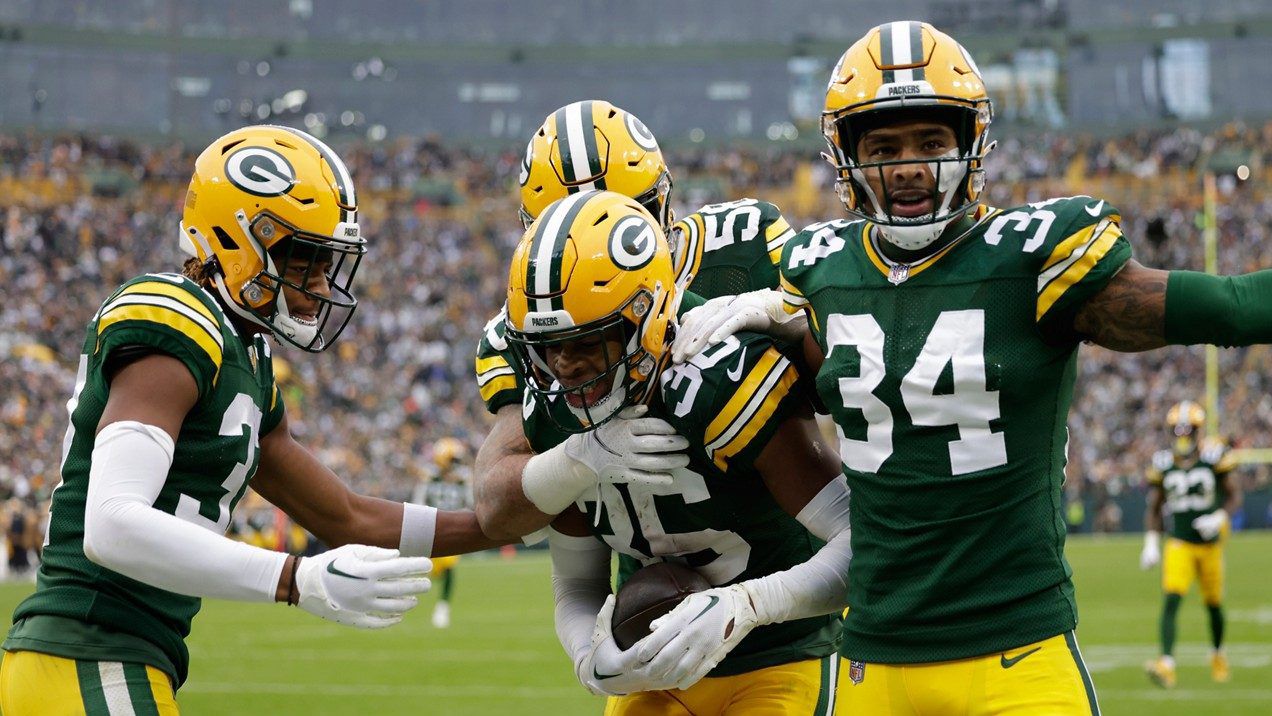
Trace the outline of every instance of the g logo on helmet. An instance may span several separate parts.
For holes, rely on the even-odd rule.
[[[296,173],[290,163],[279,153],[263,147],[246,147],[234,152],[226,159],[225,170],[226,176],[233,185],[252,195],[264,197],[280,196],[287,193],[296,183]]]
[[[618,221],[611,232],[608,243],[609,253],[615,264],[627,270],[636,270],[648,264],[653,258],[657,248],[657,242],[653,225],[641,216],[628,216]]]
[[[629,133],[638,146],[650,152],[658,150],[658,145],[656,139],[650,130],[633,114],[627,113],[625,117],[625,125]]]

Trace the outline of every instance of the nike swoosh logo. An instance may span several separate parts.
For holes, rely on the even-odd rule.
[[[364,580],[367,578],[353,575],[340,570],[335,567],[334,560],[328,563],[326,572],[339,576],[357,580]]]
[[[593,672],[593,676],[598,680],[603,680],[613,678],[621,675],[621,673],[609,674],[603,674],[597,671],[594,666]]]
[[[741,354],[738,361],[734,367],[726,372],[726,374],[731,381],[736,382],[740,379],[744,368],[747,348],[743,347]]]
[[[1104,205],[1104,200],[1100,200],[1097,204],[1084,207],[1086,212],[1093,217],[1098,217]]]
[[[693,618],[690,622],[691,623],[695,622],[715,606],[720,600],[718,596],[714,595],[709,595],[709,602],[700,613]]]
[[[1001,655],[1000,660],[1001,668],[1006,669],[1011,668],[1025,658],[1038,651],[1042,648],[1040,647],[1036,647],[1030,650],[1009,659],[1005,653]]]

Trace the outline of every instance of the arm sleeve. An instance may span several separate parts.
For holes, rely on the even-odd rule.
[[[1165,338],[1167,343],[1180,345],[1209,344],[1230,347],[1272,342],[1272,269],[1236,276],[1215,276],[1195,271],[1171,271],[1168,277],[1165,308]]]
[[[597,615],[610,593],[610,549],[595,538],[568,536],[548,527],[548,540],[552,563],[552,582],[554,595],[556,631],[561,644],[571,659],[576,662],[591,645]]]
[[[795,517],[813,534],[827,541],[825,545],[806,561],[788,569],[741,583],[750,596],[760,624],[769,624],[841,611],[847,604],[848,572],[852,557],[850,542],[849,493],[845,478],[841,475],[827,484]]]
[[[93,562],[138,581],[179,594],[244,601],[272,602],[287,555],[239,543],[152,507],[164,483],[172,463],[174,446],[171,437],[162,429],[130,420],[110,424],[97,435],[91,461],[90,476],[85,510],[84,553]]]

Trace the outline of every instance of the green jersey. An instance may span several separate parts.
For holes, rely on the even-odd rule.
[[[1065,559],[1061,492],[1067,448],[1066,423],[1074,385],[1078,339],[1071,327],[1075,311],[1117,273],[1132,255],[1114,208],[1087,196],[1048,200],[1007,210],[982,209],[964,237],[923,261],[911,265],[888,262],[866,222],[833,221],[810,226],[787,243],[781,267],[787,310],[805,309],[825,359],[816,379],[816,388],[836,423],[843,469],[851,488],[853,561],[843,651],[845,658],[886,663],[934,662],[990,654],[1074,629],[1077,616],[1070,568]]]
[[[674,224],[669,237],[677,259],[677,283],[684,286],[688,278],[690,290],[706,299],[756,290],[778,288],[778,264],[783,246],[795,234],[775,204],[747,198],[732,202],[707,205]]]
[[[1203,538],[1192,525],[1194,519],[1223,507],[1228,495],[1226,477],[1237,465],[1221,440],[1207,440],[1202,443],[1196,459],[1180,460],[1169,450],[1155,452],[1147,476],[1148,484],[1160,487],[1164,493],[1164,509],[1171,517],[1171,537],[1197,544],[1213,543],[1221,539],[1218,535],[1210,539]]]
[[[112,351],[129,345],[150,348],[182,360],[196,380],[199,400],[185,418],[175,444],[173,464],[153,507],[221,535],[226,531],[236,504],[257,467],[259,438],[281,423],[284,408],[274,380],[268,345],[260,335],[244,341],[230,324],[218,303],[196,284],[177,274],[146,274],[123,285],[110,296],[88,325],[74,393],[69,403],[70,423],[64,442],[61,482],[54,492],[36,591],[17,607],[4,649],[37,651],[75,659],[138,662],[156,666],[173,676],[179,686],[187,676],[188,652],[184,642],[202,600],[149,586],[89,561],[83,549],[85,507],[95,432],[108,398],[109,384],[103,368]]]
[[[777,262],[785,242],[795,234],[776,206],[770,203],[747,198],[732,202],[707,205],[674,225],[669,238],[675,244],[684,244],[675,252],[677,260],[677,284],[684,287],[685,279],[692,278],[688,289],[704,299],[778,286]],[[486,326],[477,349],[476,374],[480,394],[488,411],[494,415],[504,406],[521,404],[524,382],[514,367],[516,363],[503,337],[505,313],[501,310]]]
[[[690,442],[688,468],[675,471],[673,484],[660,487],[608,482],[576,504],[586,514],[595,535],[620,555],[619,585],[637,567],[663,561],[676,561],[692,567],[718,587],[782,571],[807,560],[824,545],[776,503],[753,463],[780,425],[807,401],[794,364],[769,338],[757,334],[742,333],[661,374],[661,390],[651,406],[650,415],[665,419]],[[834,614],[757,627],[709,675],[722,676],[833,654],[839,645],[841,615]],[[551,449],[569,436],[558,426],[578,423],[563,399],[541,405],[528,391],[523,411],[525,433],[536,453]]]

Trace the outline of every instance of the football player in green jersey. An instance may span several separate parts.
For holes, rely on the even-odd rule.
[[[844,714],[1097,713],[1097,699],[1074,638],[1077,614],[1070,568],[1063,556],[1062,481],[1078,344],[1085,340],[1120,351],[1140,351],[1171,344],[1243,345],[1272,340],[1272,270],[1232,278],[1147,268],[1132,260],[1118,211],[1103,200],[1078,195],[999,210],[980,203],[992,108],[975,62],[958,42],[923,22],[891,22],[872,29],[840,58],[828,85],[823,124],[840,197],[853,219],[813,224],[786,243],[780,267],[782,290],[716,300],[687,316],[673,352],[682,359],[739,329],[801,334],[819,393],[837,425],[843,469],[852,490],[853,550],[838,707]]]
[[[257,125],[221,136],[197,157],[179,233],[190,258],[182,274],[156,273],[136,277],[114,291],[88,323],[64,440],[62,478],[53,495],[36,591],[17,607],[0,668],[0,709],[6,714],[178,713],[173,693],[186,680],[189,655],[184,641],[203,598],[286,602],[326,619],[366,629],[395,625],[428,586],[429,556],[489,547],[472,513],[451,513],[356,495],[293,438],[273,372],[267,335],[313,353],[333,345],[357,305],[351,287],[367,246],[358,228],[355,189],[344,163],[324,144],[301,130]],[[223,535],[250,480],[253,488],[335,549],[304,559],[232,541]]]
[[[685,713],[830,713],[848,552],[847,490],[831,451],[820,439],[805,389],[791,360],[771,338],[744,333],[671,370],[668,351],[683,293],[675,281],[669,249],[655,220],[633,199],[611,192],[579,192],[549,205],[528,230],[513,256],[508,289],[507,336],[527,385],[523,410],[524,434],[539,461],[552,468],[551,449],[579,436],[607,448],[606,429],[634,406],[669,423],[688,443],[689,466],[676,468],[660,484],[608,478],[561,510],[550,531],[558,634],[583,685],[594,693],[614,695],[606,714]],[[629,565],[673,561],[693,567],[715,587],[689,597],[657,623],[652,633],[623,651],[612,636],[611,551]],[[569,471],[568,461],[550,475]]]
[[[677,283],[706,298],[762,288],[776,288],[781,247],[794,233],[775,205],[753,199],[709,205],[673,224],[670,202],[672,178],[653,133],[633,114],[599,99],[567,104],[549,115],[528,143],[519,178],[522,222],[528,226],[550,203],[585,190],[610,190],[633,198],[652,214],[670,240]],[[475,487],[478,514],[491,537],[515,538],[546,526],[554,513],[545,515],[524,498],[520,487],[508,480],[487,479],[494,472],[520,472],[531,453],[521,438],[520,413],[524,381],[514,368],[504,335],[505,315],[502,311],[488,323],[479,344],[476,359],[477,382],[483,402],[496,419],[491,434],[477,455]],[[660,422],[651,418],[631,425],[621,421],[610,429],[651,429]],[[579,482],[580,492],[591,483]]]
[[[1140,562],[1144,570],[1162,563],[1163,607],[1160,622],[1161,656],[1145,665],[1150,680],[1165,688],[1172,688],[1177,681],[1173,654],[1179,605],[1195,579],[1199,581],[1203,602],[1207,608],[1212,641],[1211,670],[1214,682],[1227,682],[1231,671],[1222,647],[1225,623],[1222,601],[1224,582],[1223,544],[1231,514],[1241,505],[1241,490],[1232,474],[1236,464],[1222,439],[1215,438],[1200,439],[1206,412],[1194,401],[1182,401],[1168,410],[1166,424],[1172,439],[1172,449],[1155,453],[1146,475],[1149,488],[1145,540]],[[1160,545],[1164,510],[1172,515],[1172,528],[1163,553]]]

